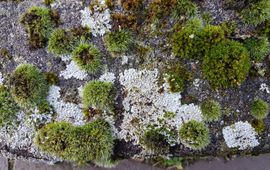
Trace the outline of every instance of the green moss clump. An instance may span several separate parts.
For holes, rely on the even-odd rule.
[[[255,3],[250,3],[250,4],[246,9],[242,10],[241,15],[242,18],[245,23],[248,24],[255,25],[255,26],[264,22],[270,19],[270,1],[268,0],[261,0]]]
[[[8,49],[6,48],[1,48],[0,51],[0,56],[4,58],[5,59],[11,60],[13,57],[10,53]]]
[[[180,128],[179,132],[179,136],[181,141],[186,147],[196,150],[200,150],[206,147],[210,142],[209,134],[209,130],[207,126],[203,123],[193,120],[183,124]]]
[[[174,33],[172,37],[172,49],[174,53],[177,57],[188,58],[197,58],[201,57],[196,55],[201,53],[200,52],[201,48],[198,48],[200,44],[199,39],[199,35],[202,28],[202,24],[201,20],[197,19],[192,19],[194,20],[189,21],[186,25],[179,30]]]
[[[263,37],[265,36],[269,38],[270,38],[270,20],[265,21],[264,23],[260,24],[257,26],[256,27],[256,34]]]
[[[53,72],[48,72],[44,74],[45,78],[49,85],[54,85],[58,84],[58,80],[59,82],[57,74]]]
[[[179,57],[185,58],[198,59],[202,59],[207,52],[216,44],[220,42],[225,39],[225,33],[222,28],[221,26],[208,25],[204,27],[202,25],[201,21],[198,19],[194,19],[190,21],[183,27],[180,30],[173,34],[172,39],[172,48],[175,55]]]
[[[168,152],[170,147],[167,137],[163,134],[162,133],[161,129],[151,129],[147,131],[146,131],[140,140],[140,142],[145,149],[152,152],[156,154],[163,154]]]
[[[16,114],[19,110],[19,109],[17,105],[13,99],[8,89],[2,85],[0,85],[0,127],[4,125],[9,124],[16,118]]]
[[[170,67],[166,70],[166,74],[165,76],[169,85],[169,87],[170,91],[174,93],[183,91],[186,84],[189,79],[191,79],[191,75],[186,69],[181,66],[177,64],[178,65]]]
[[[193,2],[189,0],[176,0],[176,4],[173,11],[173,17],[179,19],[182,17],[180,16],[186,16],[184,17],[189,18],[195,16],[197,12],[198,8],[196,4],[196,3]]]
[[[114,144],[112,135],[108,123],[103,120],[99,119],[82,126],[75,127],[68,123],[63,122],[59,122],[51,123],[39,129],[35,138],[35,143],[41,150],[46,152],[60,157],[65,160],[74,162],[80,165],[84,165],[88,162],[97,162],[101,165],[106,165],[110,162]]]
[[[71,35],[65,29],[59,28],[53,31],[49,39],[48,46],[48,51],[56,55],[61,55],[70,54],[72,52],[73,46],[75,44],[73,44]]]
[[[205,77],[214,88],[218,88],[223,87],[223,88],[235,86],[239,85],[245,80],[250,68],[250,62],[247,50],[241,43],[235,41],[229,40],[224,40],[215,46],[209,51],[204,58],[203,63],[203,73]]]
[[[101,67],[101,54],[98,48],[97,48],[92,44],[81,43],[72,53],[72,58],[75,62],[80,68],[92,73],[94,73],[100,69]]]
[[[207,121],[211,122],[212,121],[218,121],[220,119],[221,115],[221,107],[219,103],[213,100],[208,100],[204,101],[201,105],[201,109],[203,117],[204,120]]]
[[[49,6],[56,1],[54,0],[44,0],[44,4],[48,6]]]
[[[72,52],[76,46],[77,47],[81,41],[84,41],[89,39],[89,37],[91,37],[89,29],[84,27],[78,27],[68,30],[60,28],[56,29],[51,33],[48,43],[48,51],[56,55],[64,55],[72,53]]]
[[[26,13],[23,14],[21,18],[21,22],[24,26],[25,30],[28,34],[29,42],[31,48],[39,48],[44,47],[47,41],[49,36],[53,29],[53,28],[57,26],[59,21],[59,17],[58,13],[45,8],[35,6],[30,8],[29,8]]]
[[[124,9],[128,11],[133,11],[135,12],[139,10],[139,9],[143,7],[143,0],[121,0],[121,4]]]
[[[173,17],[177,19],[180,19],[181,16],[185,16],[187,18],[194,16],[197,12],[197,8],[196,4],[189,0],[154,0],[154,1],[150,3],[148,11],[150,19],[152,22],[158,20],[161,24],[163,20],[163,22],[168,22],[165,20],[169,17]]]
[[[205,48],[206,53],[210,48],[223,40],[224,40],[225,36],[225,31],[224,33],[223,27],[219,26],[212,25],[208,25],[203,28],[203,29],[200,36],[201,42],[202,42],[201,47]]]
[[[261,99],[257,99],[252,103],[251,108],[251,114],[254,118],[258,119],[262,119],[266,118],[269,112],[269,104]]]
[[[122,30],[115,32],[111,32],[105,35],[104,40],[105,45],[108,51],[112,53],[122,53],[127,52],[130,48],[133,40],[132,36],[130,32],[126,30]]]
[[[109,82],[95,81],[90,81],[84,86],[83,91],[83,95],[82,100],[84,108],[94,108],[98,110],[102,110],[113,111],[114,105],[114,91],[113,84]]]
[[[270,52],[269,42],[267,37],[262,37],[258,38],[252,38],[246,39],[244,44],[245,46],[248,50],[250,54],[251,59],[259,62],[263,60],[266,55]]]
[[[41,104],[43,104],[46,99],[49,87],[42,73],[34,66],[30,64],[21,64],[14,70],[10,77],[10,81],[9,82],[12,95],[14,99],[20,106],[25,107],[29,107],[38,106]]]
[[[260,119],[261,120],[255,119],[253,120],[252,120],[251,124],[252,126],[258,134],[261,134],[265,129],[265,125],[264,121]]]

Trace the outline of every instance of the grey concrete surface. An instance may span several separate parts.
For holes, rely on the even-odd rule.
[[[185,168],[185,170],[270,170],[270,154],[262,154],[264,155],[256,156],[238,157],[234,159],[229,161],[225,161],[225,160],[221,158],[217,158],[211,161],[198,161],[191,165]]]
[[[0,157],[0,170],[8,170],[8,160],[5,158]]]
[[[21,160],[15,160],[13,170],[107,170],[109,169],[96,167],[91,166],[83,167],[84,168],[73,167],[73,166],[69,164],[65,164],[49,165],[42,163],[34,163]],[[108,170],[162,170],[162,169],[150,166],[150,165],[145,164],[131,160],[123,160],[114,168]]]

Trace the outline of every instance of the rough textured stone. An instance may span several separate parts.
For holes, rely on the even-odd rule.
[[[13,170],[72,170],[73,168],[73,167],[67,164],[64,164],[50,165],[43,163],[36,163],[28,161],[20,160],[15,160]]]
[[[95,167],[91,166],[87,166],[82,168],[76,167],[71,166],[73,165],[67,164],[62,164],[50,165],[43,163],[35,163],[27,161],[21,160],[15,160],[13,170],[107,170],[109,169],[103,168]],[[143,164],[143,163],[131,160],[123,160],[115,167],[110,169],[109,170],[162,170],[162,169],[155,167],[150,166],[152,165]],[[2,170],[6,170],[8,169],[4,169]]]
[[[8,160],[6,158],[0,157],[0,170],[8,170]]]
[[[211,161],[207,161],[203,160],[196,162],[193,164],[185,168],[185,170],[269,170],[270,164],[270,154],[264,154],[264,155],[248,157],[238,157],[234,159],[227,162],[223,159],[221,158],[217,158]]]

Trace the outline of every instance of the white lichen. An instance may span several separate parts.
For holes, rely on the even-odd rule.
[[[4,81],[4,79],[1,72],[0,73],[0,85],[2,85]]]
[[[81,20],[82,26],[89,27],[91,31],[94,36],[99,36],[97,35],[103,36],[105,33],[110,31],[111,27],[112,27],[110,23],[111,21],[110,11],[107,6],[105,2],[105,0],[96,0],[97,4],[94,4],[91,8],[90,10],[90,7],[87,7],[83,10],[81,10]]]
[[[71,60],[71,56],[67,55],[69,56],[65,56],[61,57],[63,61],[67,62],[71,62],[66,66],[66,70],[60,72],[60,76],[64,77],[65,79],[69,79],[73,77],[80,80],[84,80],[87,76],[88,75],[86,71],[80,69],[74,61],[69,61]]]
[[[259,144],[259,143],[256,137],[257,135],[256,131],[255,130],[247,121],[245,122],[240,121],[230,126],[224,127],[222,131],[223,135],[224,138],[226,143],[229,148],[238,148],[239,150],[243,150],[248,148],[252,148],[258,146]]]
[[[270,92],[270,90],[268,85],[264,83],[263,82],[260,86],[260,89],[259,90],[267,93],[268,95]]]
[[[108,72],[104,73],[104,74],[100,76],[99,80],[101,81],[114,83],[114,82],[116,78],[115,74],[111,72]]]
[[[60,87],[56,86],[51,86],[49,92],[49,94],[47,98],[48,102],[52,105],[56,112],[57,112],[56,121],[66,121],[74,124],[75,125],[83,125],[84,123],[83,116],[84,118],[83,113],[81,108],[82,107],[73,103],[65,102],[60,98]]]
[[[121,130],[118,134],[119,138],[125,139],[127,141],[132,141],[136,144],[139,144],[139,138],[150,125],[154,125],[156,127],[164,127],[172,131],[177,131],[184,122],[194,119],[195,120],[202,121],[201,111],[199,107],[193,104],[187,105],[181,105],[181,97],[180,93],[170,93],[167,89],[168,84],[165,84],[161,87],[159,87],[158,82],[159,75],[158,74],[158,70],[149,71],[151,70],[143,70],[139,71],[134,69],[129,69],[120,74],[120,82],[124,87],[125,92],[126,96],[123,101],[123,105],[125,110],[124,113],[123,123],[121,125]],[[173,118],[166,118],[166,112],[173,112],[174,114]],[[178,139],[173,139],[170,142],[172,145],[179,142]]]
[[[122,58],[121,64],[123,65],[128,64],[129,58],[129,56],[123,55]]]
[[[34,143],[34,139],[36,132],[34,124],[32,124],[36,121],[32,119],[36,119],[35,116],[27,116],[24,112],[20,111],[21,112],[18,112],[16,123],[15,123],[11,125],[2,127],[0,130],[0,143],[4,143],[9,149],[25,151],[26,152],[33,155],[34,157],[38,157],[49,160],[57,160],[58,158],[51,156],[47,155],[49,154],[44,153],[37,148]],[[46,117],[42,117],[45,119],[41,120],[45,122],[51,121]]]

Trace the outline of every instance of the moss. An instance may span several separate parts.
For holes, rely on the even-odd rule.
[[[84,86],[83,91],[83,95],[82,100],[84,108],[89,108],[91,107],[95,109],[102,110],[113,111],[114,109],[114,91],[113,84],[109,82],[94,81],[90,81]]]
[[[17,105],[11,95],[8,89],[2,85],[0,85],[0,127],[4,125],[12,123],[16,118],[16,114],[19,110],[18,106]]]
[[[153,21],[156,20],[160,20],[166,17],[168,17],[168,15],[170,15],[177,3],[177,0],[154,0],[149,4],[148,15],[151,19],[149,20]]]
[[[244,44],[245,46],[248,50],[250,54],[251,59],[256,61],[258,62],[262,61],[265,57],[270,51],[269,43],[268,38],[264,37],[259,37],[261,38],[250,38],[245,40]]]
[[[262,134],[266,127],[265,128],[265,124],[263,120],[254,119],[254,121],[253,119],[251,124],[252,126],[258,134]]]
[[[243,20],[246,24],[255,25],[255,26],[264,22],[270,19],[270,1],[268,0],[261,0],[255,3],[250,3],[250,5],[241,12],[241,16]]]
[[[190,18],[196,15],[198,8],[196,4],[197,3],[195,3],[190,0],[176,0],[176,6],[174,8],[173,13],[173,17],[179,19],[183,16],[185,16],[185,18]]]
[[[262,119],[266,118],[269,112],[269,104],[261,99],[257,99],[255,100],[254,100],[251,106],[251,114],[254,118],[258,119]]]
[[[268,20],[264,22],[263,23],[258,25],[255,29],[256,29],[255,33],[260,36],[265,36],[269,38],[270,38],[270,20]]]
[[[44,47],[47,41],[49,36],[53,29],[53,28],[57,26],[59,21],[59,16],[57,12],[44,8],[35,6],[30,8],[29,8],[26,13],[23,14],[21,18],[21,22],[23,25],[25,30],[28,34],[29,42],[31,48],[39,48]]]
[[[59,28],[59,29],[54,30],[51,35],[49,39],[48,46],[48,48],[49,52],[50,52],[57,55],[62,55],[71,53],[72,49],[71,38],[68,34],[64,29]]]
[[[183,170],[184,158],[182,157],[177,157],[161,156],[156,156],[158,157],[154,157],[146,160],[147,162],[148,164],[148,162],[152,165],[154,165],[160,168],[168,169]]]
[[[212,121],[218,121],[220,119],[221,115],[221,107],[219,103],[213,100],[205,100],[201,105],[201,109],[203,117],[204,120],[207,121],[211,122]]]
[[[4,58],[5,59],[11,60],[13,57],[10,53],[8,49],[6,48],[1,48],[0,51],[0,56]]]
[[[170,91],[174,93],[176,92],[180,92],[184,90],[185,85],[186,85],[188,80],[191,79],[192,75],[183,67],[182,67],[180,63],[177,63],[176,65],[168,67],[166,71],[166,78],[169,85],[169,87]]]
[[[120,13],[118,12],[114,12],[116,13],[112,13],[111,16],[113,23],[113,27],[114,29],[118,29],[120,27],[124,29],[129,29],[136,30],[138,25],[137,21],[137,17],[131,14],[132,15]]]
[[[58,84],[58,80],[59,82],[57,74],[53,72],[46,72],[44,75],[46,80],[49,85],[54,85]]]
[[[37,106],[43,103],[46,98],[48,91],[48,85],[42,73],[34,66],[30,64],[21,64],[13,71],[10,77],[10,82],[9,82],[12,95],[14,99],[20,106],[25,107],[30,107]]]
[[[101,52],[92,44],[81,43],[72,53],[72,58],[75,62],[80,68],[92,73],[94,73],[100,69],[101,67]]]
[[[113,150],[113,140],[108,123],[102,120],[98,119],[83,126],[72,126],[71,124],[63,122],[50,123],[39,130],[35,138],[35,143],[41,150],[46,152],[60,157],[65,160],[74,162],[80,165],[86,164],[88,162],[98,162],[101,164],[107,164],[110,160]]]
[[[68,30],[60,28],[54,30],[49,38],[48,47],[49,52],[50,52],[56,55],[64,55],[69,54],[73,51],[76,46],[78,46],[81,41],[83,41],[88,40],[90,36],[89,29],[84,27],[76,27]]]
[[[168,140],[166,136],[163,134],[161,129],[151,129],[147,131],[146,131],[140,140],[141,145],[147,150],[152,152],[156,154],[163,154],[168,152],[169,150],[170,146],[167,140]]]
[[[44,0],[44,2],[43,3],[48,6],[49,6],[56,1],[54,0]]]
[[[228,22],[223,22],[218,25],[223,29],[221,30],[223,30],[226,37],[230,37],[235,31],[237,27],[237,23],[234,21],[226,21]]]
[[[124,9],[128,11],[136,11],[143,7],[143,0],[121,0],[121,4]]]
[[[190,121],[185,123],[180,127],[179,134],[179,136],[181,141],[185,146],[195,150],[200,150],[206,147],[210,142],[209,134],[209,130],[207,126],[203,123],[193,120]]]
[[[202,29],[202,24],[201,20],[197,19],[192,19],[194,20],[191,20],[183,27],[179,30],[176,30],[172,37],[172,49],[174,53],[177,57],[188,58],[199,58],[200,56],[199,54],[198,56],[196,55],[201,53],[200,52],[201,48],[199,48],[200,42],[199,44],[200,38],[199,40],[199,35]]]
[[[105,35],[104,40],[105,45],[108,51],[112,53],[122,53],[127,52],[130,48],[132,44],[133,39],[131,33],[129,31],[125,30],[121,30],[116,32],[111,32]]]
[[[229,40],[225,40],[215,46],[209,51],[204,58],[202,68],[203,66],[203,73],[205,77],[214,88],[218,88],[222,87],[224,88],[228,87],[237,86],[241,84],[246,78],[250,68],[250,62],[247,50],[241,43],[235,41]]]
[[[204,27],[202,25],[201,21],[198,19],[194,19],[189,21],[186,25],[179,30],[174,33],[172,37],[172,49],[175,55],[182,58],[201,59],[202,59],[207,52],[215,45],[225,39],[225,34],[221,26],[208,25]]]

